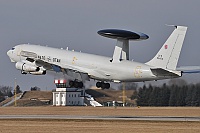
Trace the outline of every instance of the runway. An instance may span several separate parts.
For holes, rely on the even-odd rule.
[[[86,116],[68,115],[0,115],[0,120],[3,119],[47,119],[51,120],[55,119],[64,120],[107,120],[124,121],[180,121],[188,121],[192,122],[193,121],[200,122],[200,117],[180,117],[168,116],[170,117],[162,116],[128,116]]]

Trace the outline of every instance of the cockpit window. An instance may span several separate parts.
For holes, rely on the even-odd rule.
[[[15,48],[14,47],[10,50],[14,50]]]

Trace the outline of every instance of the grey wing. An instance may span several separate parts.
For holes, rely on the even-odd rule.
[[[68,75],[69,76],[80,81],[83,81],[88,80],[88,82],[90,78],[88,72],[87,70],[86,72],[86,69],[80,67],[76,67],[68,65],[62,65],[50,63],[39,59],[27,58],[26,60],[30,62],[35,62],[36,65],[40,67],[42,67],[46,70],[58,72],[61,72]]]

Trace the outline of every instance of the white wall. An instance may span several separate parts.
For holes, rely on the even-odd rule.
[[[57,92],[53,92],[53,105],[60,106],[64,106],[69,105],[73,106],[80,105],[78,106],[84,105],[84,97],[80,97],[81,95],[81,91],[73,91],[61,92],[55,91]]]

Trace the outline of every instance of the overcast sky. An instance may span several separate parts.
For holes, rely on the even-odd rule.
[[[55,88],[53,81],[55,77],[48,75],[43,76],[23,75],[15,68],[15,64],[10,62],[6,52],[14,46],[18,44],[25,43],[37,44],[60,48],[64,48],[68,47],[72,50],[107,56],[112,56],[116,41],[111,39],[102,37],[97,34],[98,30],[109,28],[116,28],[142,32],[150,36],[148,40],[137,42],[130,42],[130,59],[141,62],[146,62],[152,58],[158,51],[174,29],[170,27],[165,26],[165,24],[183,25],[188,27],[188,29],[178,64],[179,66],[192,65],[200,65],[200,55],[199,51],[200,47],[199,41],[200,19],[199,15],[200,11],[200,0],[117,0],[46,0],[0,0],[0,69],[0,85],[14,86],[15,77],[22,90],[29,90],[31,86],[39,86],[42,90]],[[190,82],[198,82],[200,79],[200,74],[196,74],[182,77]]]

